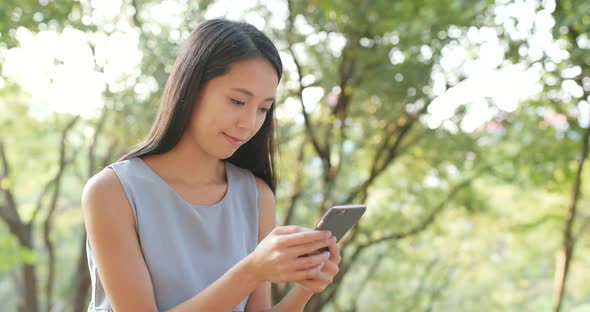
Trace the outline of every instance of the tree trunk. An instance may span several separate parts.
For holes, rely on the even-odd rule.
[[[38,303],[37,280],[35,269],[35,263],[31,264],[22,264],[22,272],[24,296],[21,295],[20,299],[17,302],[17,310],[25,312],[38,312]],[[31,235],[31,227],[27,224],[23,224],[19,233],[18,238],[20,245],[32,250],[33,250]],[[23,298],[25,302],[22,302]]]
[[[573,225],[576,215],[577,201],[580,196],[580,190],[582,182],[581,178],[585,161],[588,155],[588,141],[590,138],[590,125],[585,131],[582,140],[582,148],[573,188],[571,195],[569,208],[565,216],[565,224],[563,234],[563,240],[561,248],[559,252],[556,267],[554,282],[554,298],[553,311],[558,312],[561,310],[562,302],[568,273],[574,248]]]
[[[74,286],[74,294],[73,301],[71,304],[73,308],[73,311],[82,311],[86,310],[86,300],[91,281],[88,269],[86,249],[86,240],[87,236],[84,232],[81,242],[80,254],[77,268],[74,278],[73,276]]]
[[[18,307],[19,311],[34,312],[38,311],[37,284],[36,286],[37,281],[34,264],[28,264],[23,266],[23,271],[25,291],[24,297],[25,301],[23,305]]]

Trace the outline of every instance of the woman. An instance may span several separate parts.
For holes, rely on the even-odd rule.
[[[282,73],[282,65],[276,48],[265,35],[249,24],[222,20],[212,20],[201,23],[194,31],[180,51],[166,85],[155,121],[145,141],[137,148],[90,179],[83,189],[82,204],[85,224],[88,235],[87,248],[92,284],[92,299],[88,311],[263,311],[300,311],[312,295],[328,286],[337,272],[340,256],[335,240],[329,232],[309,230],[293,226],[275,226],[274,124],[275,92]],[[280,303],[272,307],[270,301],[270,283],[291,281],[297,283]],[[313,252],[325,246],[329,247],[329,253]]]

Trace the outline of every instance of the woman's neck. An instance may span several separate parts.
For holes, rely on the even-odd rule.
[[[144,159],[158,174],[166,180],[172,183],[181,183],[187,185],[197,186],[212,183],[226,182],[225,169],[225,164],[223,160],[211,156],[204,151],[187,136],[184,136],[173,149],[163,154],[144,157]]]

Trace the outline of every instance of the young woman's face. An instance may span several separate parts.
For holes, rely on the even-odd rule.
[[[249,140],[258,132],[266,118],[273,118],[267,112],[273,104],[278,82],[278,77],[276,71],[270,62],[264,58],[256,58],[237,62],[231,65],[228,72],[207,82],[202,90],[193,112],[189,133],[195,141],[206,153],[221,159],[225,159],[231,156],[238,148]]]

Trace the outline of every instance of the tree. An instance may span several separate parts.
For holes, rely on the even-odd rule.
[[[455,140],[474,148],[474,138],[460,133],[455,135],[445,131],[428,129],[421,121],[434,97],[430,88],[431,76],[439,61],[440,51],[452,38],[441,35],[452,25],[461,26],[473,23],[485,13],[491,3],[484,1],[462,6],[454,2],[436,2],[422,3],[377,1],[358,3],[350,2],[288,1],[289,14],[285,31],[274,31],[275,36],[280,40],[280,48],[289,54],[295,72],[286,76],[286,96],[295,99],[289,104],[299,103],[303,120],[302,125],[293,120],[284,125],[286,138],[306,137],[302,140],[280,141],[290,159],[283,161],[291,167],[308,169],[283,171],[289,176],[288,199],[278,201],[283,208],[283,225],[297,221],[296,215],[304,215],[300,220],[316,219],[334,203],[363,203],[369,198],[369,192],[388,171],[395,171],[396,164],[403,165],[414,153],[425,152],[424,145],[440,139],[445,144]],[[441,198],[438,204],[423,212],[424,217],[410,220],[414,225],[400,232],[363,223],[348,237],[342,251],[345,257],[334,283],[320,295],[315,296],[307,306],[309,311],[318,311],[335,297],[345,275],[352,271],[360,253],[371,246],[417,234],[428,227],[460,190],[468,186],[473,178],[467,174],[465,179],[448,188],[449,193]],[[425,165],[419,175],[446,165],[445,159],[422,154],[426,161],[433,161],[432,166]],[[326,94],[317,103],[306,103],[305,93],[319,90],[319,94]],[[451,150],[449,163],[460,167],[465,155],[454,154]],[[282,297],[288,288],[274,285],[274,300]],[[476,177],[490,167],[485,164],[472,168]],[[312,190],[321,190],[315,194],[305,194]],[[463,151],[467,146],[463,146],[455,151]],[[304,34],[299,29],[310,29]],[[443,180],[452,185],[454,180]],[[330,47],[340,43],[338,48]]]
[[[582,195],[582,182],[584,174],[584,165],[588,155],[589,125],[583,120],[588,113],[587,107],[589,98],[588,89],[585,85],[585,81],[590,74],[588,70],[589,56],[584,46],[585,35],[590,29],[584,21],[584,15],[590,7],[583,1],[534,2],[536,16],[551,14],[554,24],[550,27],[552,38],[550,47],[541,47],[531,38],[544,30],[538,30],[544,28],[539,19],[526,30],[531,34],[525,37],[506,34],[511,45],[510,58],[515,62],[526,64],[526,66],[542,68],[543,93],[535,100],[528,103],[531,109],[527,118],[534,122],[533,127],[540,124],[543,129],[534,129],[533,136],[540,137],[542,132],[548,138],[541,147],[538,141],[523,149],[524,153],[517,167],[529,177],[535,184],[566,192],[567,188],[571,188],[566,210],[563,217],[562,241],[555,268],[553,303],[553,311],[561,311],[566,287],[566,282],[572,259],[576,241],[584,231],[588,220],[576,220],[579,199]],[[546,169],[529,170],[531,164],[526,161],[533,161]],[[547,215],[543,220],[547,220],[551,215]],[[552,166],[543,166],[551,162]]]
[[[577,97],[568,96],[562,83],[584,87],[589,54],[585,50],[584,4],[561,0],[553,13],[555,38],[564,42],[570,57],[556,62],[547,55],[534,59],[528,36],[511,37],[508,25],[496,25],[497,10],[513,3],[438,1],[291,1],[284,2],[285,17],[279,25],[268,22],[283,14],[262,4],[243,15],[261,15],[265,32],[271,36],[282,54],[285,70],[277,101],[279,156],[279,181],[277,193],[278,223],[310,226],[333,204],[364,203],[369,207],[365,217],[342,242],[343,262],[333,284],[307,304],[308,311],[379,310],[453,310],[546,308],[547,280],[548,251],[559,247],[555,237],[555,221],[565,217],[553,210],[570,200],[562,243],[561,290],[555,292],[557,309],[564,297],[565,282],[576,245],[581,267],[588,249],[579,241],[589,222],[577,208],[585,206],[584,189],[587,126],[580,122]],[[91,119],[56,113],[39,118],[30,112],[32,106],[29,96],[8,79],[0,81],[0,134],[0,209],[7,230],[0,226],[0,244],[17,252],[0,252],[0,268],[12,267],[23,311],[59,309],[82,311],[88,303],[89,277],[86,255],[86,238],[79,208],[79,195],[84,182],[139,141],[147,131],[177,48],[204,16],[213,1],[179,2],[174,18],[167,22],[154,18],[151,13],[160,9],[161,2],[133,0],[121,2],[120,14],[109,19],[95,18],[93,5],[85,2],[11,2],[0,10],[7,18],[0,22],[1,43],[4,49],[19,46],[15,36],[18,26],[35,31],[72,28],[85,31],[97,73],[104,73],[109,61],[100,61],[100,38],[136,33],[141,57],[140,68],[106,84],[101,111]],[[503,36],[507,59],[534,69],[540,65],[545,90],[538,97],[525,101],[514,112],[498,110],[491,120],[473,131],[464,131],[461,124],[468,116],[469,105],[459,105],[441,125],[432,125],[435,98],[467,78],[463,63],[447,71],[444,57],[461,46],[469,59],[478,57],[482,43],[469,39],[472,32],[494,31]],[[273,300],[278,301],[292,284],[273,284]],[[579,67],[578,75],[563,76],[561,71]],[[531,243],[530,237],[538,236],[545,244]],[[36,155],[34,162],[20,155]],[[497,105],[490,99],[485,105]]]

